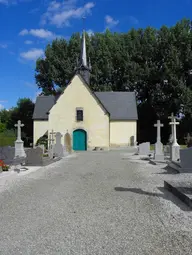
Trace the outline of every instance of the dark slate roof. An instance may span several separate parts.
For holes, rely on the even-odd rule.
[[[101,102],[105,107],[106,109],[110,114],[110,119],[113,120],[136,120],[138,119],[137,110],[136,100],[135,93],[133,92],[95,92],[96,95]]]
[[[51,95],[49,96],[38,96],[36,100],[33,116],[33,119],[40,120],[48,120],[48,112],[52,107],[55,103],[57,98],[55,96]]]
[[[96,92],[94,93],[99,100],[108,112],[109,112],[111,121],[112,120],[137,120],[138,118],[137,114],[137,110],[135,94],[134,92]],[[57,97],[51,96],[39,96],[36,100],[34,112],[33,117],[33,119],[38,120],[48,120],[48,114],[47,114],[52,107],[55,103],[58,98],[58,95]]]

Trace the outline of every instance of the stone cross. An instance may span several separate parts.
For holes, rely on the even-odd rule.
[[[171,135],[169,141],[171,144],[173,141],[173,133],[174,135],[173,124],[171,127]],[[171,120],[171,122],[174,122],[174,119],[176,119],[176,115],[175,117],[173,113],[170,114],[172,115],[167,118]]]
[[[154,124],[154,127],[157,127],[157,143],[160,142],[161,142],[161,127],[165,126],[159,122],[161,121],[159,120],[157,120],[157,124]]]
[[[18,124],[13,125],[16,127],[17,127],[17,141],[20,141],[21,139],[21,127],[25,126],[24,125],[24,123],[23,125],[19,119],[17,123]]]
[[[51,144],[54,140],[54,135],[57,133],[53,131],[53,128],[52,131],[50,133],[50,142]]]
[[[176,135],[176,125],[179,125],[181,123],[177,122],[176,123],[176,119],[174,116],[173,121],[172,121],[168,124],[172,125],[173,131],[173,144],[171,145],[175,146],[178,146]]]

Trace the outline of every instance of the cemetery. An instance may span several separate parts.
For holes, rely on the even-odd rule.
[[[6,33],[10,39],[4,38],[0,43],[3,62],[0,83],[4,85],[0,100],[0,211],[1,215],[0,228],[0,254],[116,254],[150,254],[154,255],[171,254],[192,255],[192,75],[192,20],[183,18],[174,25],[168,21],[175,13],[180,15],[184,5],[179,10],[171,4],[171,9],[163,4],[162,9],[153,9],[142,3],[135,7],[138,13],[139,5],[142,4],[142,15],[138,19],[132,15],[132,3],[127,4],[113,1],[106,1],[105,8],[96,6],[103,5],[103,1],[92,2],[75,0],[42,2],[35,8],[35,1],[11,0],[0,0],[0,7],[5,6],[4,20],[8,17]],[[13,11],[9,17],[5,12],[15,7],[17,15],[23,18],[15,28],[12,21]],[[149,10],[155,18],[155,27],[150,26],[143,28],[151,17]],[[166,25],[156,28],[159,23],[157,12],[163,17],[162,24],[168,22],[170,26]],[[87,21],[91,16],[93,8],[97,13],[96,22]],[[100,15],[100,7],[104,10],[101,24],[95,27]],[[22,12],[17,12],[24,2],[28,2]],[[41,10],[39,24],[33,24]],[[8,33],[17,31],[18,40]],[[18,68],[13,60],[17,53]],[[116,8],[123,12],[116,16]],[[114,17],[108,16],[109,12],[114,13]],[[4,56],[5,50],[10,56]],[[15,29],[8,29],[12,25]],[[191,5],[191,1],[186,2]]]
[[[169,139],[168,144],[163,144],[161,134],[165,126],[159,118],[150,128],[150,130],[156,130],[156,140],[154,145],[143,136],[142,142],[138,142],[136,138],[142,139],[137,134],[137,122],[139,122],[135,94],[131,92],[92,92],[88,86],[90,79],[91,67],[87,66],[86,40],[85,31],[83,31],[82,40],[82,50],[80,60],[77,64],[74,76],[70,83],[70,87],[65,89],[65,92],[58,96],[38,96],[34,105],[30,101],[25,99],[18,101],[18,108],[13,115],[14,117],[18,111],[24,111],[24,108],[29,107],[31,114],[31,119],[27,120],[27,130],[23,119],[16,119],[17,123],[10,122],[17,131],[14,146],[0,146],[0,167],[1,171],[16,171],[17,173],[29,170],[31,166],[41,167],[49,165],[79,151],[85,151],[90,150],[94,152],[103,151],[128,150],[128,158],[126,155],[121,159],[136,160],[142,160],[158,167],[166,166],[174,170],[178,175],[178,182],[169,182],[165,179],[165,188],[177,195],[183,193],[185,189],[183,188],[176,192],[178,186],[181,187],[181,182],[184,188],[186,183],[181,178],[191,178],[192,168],[192,140],[189,133],[185,138],[188,148],[184,148],[179,145],[177,139],[177,127],[180,123],[179,118],[172,113],[167,118],[169,129],[168,133]],[[21,138],[23,129],[28,132],[28,130],[33,124],[33,137],[30,138],[31,144],[25,139],[25,143],[29,147],[24,147],[24,142]],[[84,112],[94,111],[95,115],[89,114],[89,119],[84,118]],[[73,109],[73,112],[63,112],[63,108]],[[185,201],[186,194],[178,197]],[[81,93],[81,97],[75,97],[74,93]],[[74,121],[74,109],[77,114]],[[32,128],[29,135],[32,136]],[[72,99],[68,102],[67,97]],[[116,112],[116,108],[121,109]],[[190,187],[187,187],[188,192]],[[3,129],[6,128],[1,125]]]
[[[40,145],[36,147],[32,148],[24,148],[24,144],[21,138],[21,129],[24,125],[19,119],[18,122],[15,126],[17,129],[17,138],[15,142],[15,147],[8,146],[0,147],[0,171],[7,171],[10,169],[14,171],[26,171],[31,166],[37,166],[42,167],[53,163],[70,154],[70,148],[65,149],[61,144],[61,139],[62,135],[58,132],[56,133],[52,132],[52,136],[49,140],[49,148],[50,149],[46,150],[44,145]],[[54,140],[54,135],[55,133],[56,140]]]

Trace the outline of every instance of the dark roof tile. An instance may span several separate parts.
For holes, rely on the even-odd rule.
[[[136,120],[138,119],[137,110],[136,100],[135,93],[133,92],[95,92],[96,95],[105,107],[106,109],[110,114],[110,119],[113,120]]]
[[[94,93],[105,108],[110,114],[110,119],[113,120],[138,120],[137,109],[135,94],[134,92],[96,92]],[[34,120],[48,120],[48,113],[49,111],[56,102],[58,98],[58,96],[39,96],[36,101],[35,106],[33,117]]]

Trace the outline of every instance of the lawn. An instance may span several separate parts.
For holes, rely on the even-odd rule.
[[[153,151],[154,151],[155,147],[155,145],[153,144],[150,145],[150,150]],[[187,146],[185,145],[180,145],[180,148],[183,149],[187,148]],[[164,144],[164,146],[165,146],[165,145]]]

